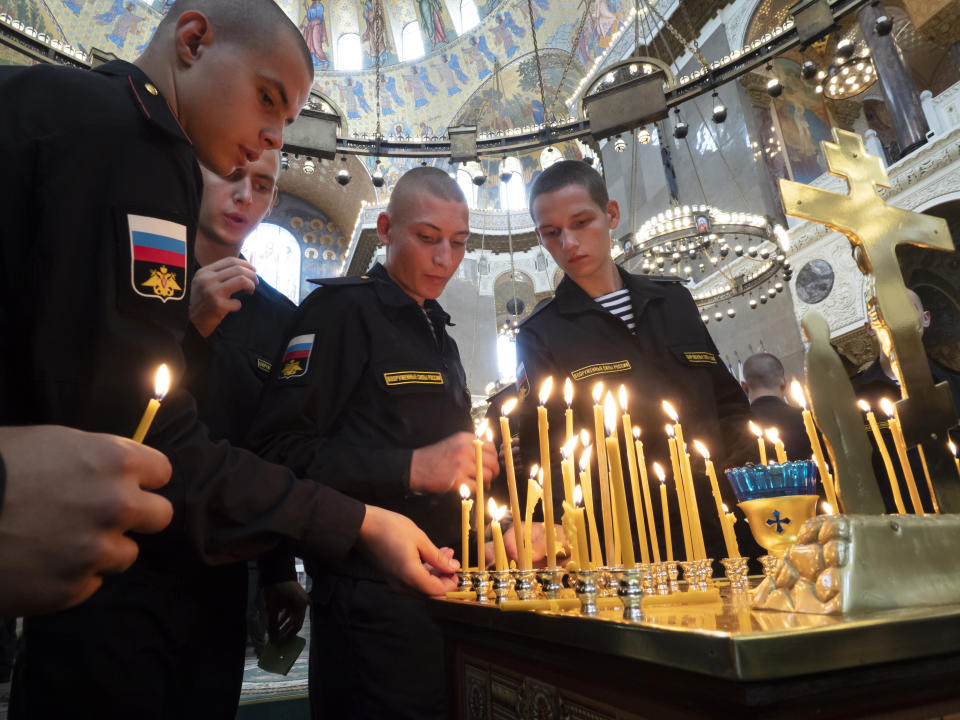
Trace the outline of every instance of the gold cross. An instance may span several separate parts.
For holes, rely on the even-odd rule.
[[[877,187],[889,187],[889,177],[879,158],[867,153],[859,134],[833,128],[834,143],[821,142],[823,153],[831,174],[846,178],[850,194],[840,194],[786,180],[779,181],[785,212],[789,215],[819,223],[845,235],[852,244],[859,268],[868,278],[867,305],[870,321],[900,383],[903,398],[896,403],[907,444],[913,446],[934,437],[945,443],[945,430],[957,424],[957,415],[947,383],[934,384],[921,338],[919,319],[904,282],[896,256],[896,246],[906,244],[952,252],[954,247],[946,222],[941,219],[887,205],[878,193]]]

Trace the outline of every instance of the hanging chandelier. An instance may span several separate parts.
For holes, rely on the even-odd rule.
[[[787,236],[782,226],[772,223],[764,216],[742,212],[730,212],[707,205],[685,205],[673,207],[650,218],[618,250],[617,261],[631,272],[674,278],[686,282],[697,304],[702,310],[741,297],[747,297],[751,310],[783,291],[783,285],[778,279],[789,280],[793,271],[785,255]],[[736,312],[729,306],[726,315],[732,317]],[[725,313],[717,312],[714,319],[722,319]],[[703,321],[709,320],[709,314],[704,312]]]
[[[838,42],[832,62],[826,69],[818,68],[810,60],[804,63],[801,74],[806,79],[816,78],[815,92],[833,100],[847,99],[863,92],[873,85],[877,78],[877,72],[871,58],[869,48],[864,47],[858,51],[854,42],[847,37]]]

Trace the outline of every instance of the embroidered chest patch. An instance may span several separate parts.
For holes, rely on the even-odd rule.
[[[280,379],[288,379],[302,376],[306,374],[309,364],[310,355],[314,344],[315,334],[298,335],[290,340],[284,353],[280,375]]]
[[[157,299],[164,303],[170,300],[181,300],[185,297],[187,284],[187,227],[174,222],[133,214],[127,216],[131,247],[131,282],[134,292],[143,297]]]
[[[406,371],[384,373],[384,381],[388,387],[393,386],[417,384],[438,385],[444,385],[442,373],[436,372]]]
[[[595,363],[579,369],[573,370],[570,374],[573,380],[578,381],[602,374],[625,372],[631,370],[631,363],[627,360],[600,363]]]

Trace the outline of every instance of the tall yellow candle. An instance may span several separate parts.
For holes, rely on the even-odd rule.
[[[922,468],[930,497],[934,513],[939,514],[940,512],[939,506],[933,486],[923,447],[922,445],[918,445],[917,448],[918,455],[920,459]]]
[[[563,393],[566,406],[565,413],[565,443],[569,443],[574,438],[572,405],[573,395],[573,386],[571,378],[567,377],[565,381]]]
[[[523,571],[532,569],[532,554],[533,550],[532,539],[533,515],[536,506],[542,496],[542,474],[539,470],[539,466],[535,464],[532,468],[528,481],[528,487],[526,499],[526,505],[525,520],[523,528],[524,536],[523,544],[526,549],[524,557],[520,567]]]
[[[518,403],[517,398],[511,398],[502,403],[500,420],[501,438],[504,454],[505,468],[511,512],[513,517],[514,532],[517,549],[517,554],[520,566],[523,567],[524,554],[527,550],[524,545],[523,536],[523,529],[518,494],[512,449],[512,437],[508,417]]]
[[[576,443],[576,438],[574,437],[561,448],[561,462],[562,476],[564,488],[564,500],[573,507],[573,497],[574,487],[576,483],[573,454]]]
[[[473,506],[473,500],[469,498],[470,494],[469,488],[465,484],[461,484],[460,489],[460,493],[462,498],[461,505],[461,518],[462,532],[461,555],[461,568],[466,571],[469,567],[469,541],[470,519],[470,512]]]
[[[668,499],[665,481],[665,474],[663,469],[658,462],[654,462],[653,467],[654,471],[658,478],[660,485],[660,493],[663,522],[665,533],[666,554],[667,562],[673,562],[672,534],[669,516]]]
[[[914,514],[924,514],[916,482],[910,464],[904,438],[895,406],[889,399],[883,398],[880,402],[881,408],[888,416],[888,422],[900,462],[913,508]]]
[[[582,504],[583,496],[581,487],[577,485],[574,492],[574,506],[575,512],[574,517],[577,534],[578,545],[581,549],[581,559],[587,569],[594,569],[594,564],[591,557],[587,536],[584,512]]]
[[[734,513],[730,512],[725,504],[722,504],[721,526],[723,534],[727,555],[730,558],[737,558],[741,557],[736,537],[734,526],[736,519]]]
[[[696,559],[703,559],[707,557],[703,538],[702,527],[689,455],[684,440],[682,426],[679,421],[679,416],[669,402],[663,400],[662,404],[664,411],[672,418],[681,472],[684,484],[684,494],[687,505],[691,539]]]
[[[647,536],[647,527],[644,517],[642,497],[640,491],[638,468],[635,447],[631,442],[632,432],[632,425],[627,404],[627,392],[625,386],[621,385],[619,389],[619,403],[622,414],[621,418],[624,435],[625,446],[628,462],[628,469],[633,499],[634,518],[636,523],[641,559],[643,563],[650,563],[650,553]]]
[[[958,458],[958,454],[957,447],[952,441],[948,441],[948,447],[953,457],[958,476],[960,478],[960,458]]]
[[[557,566],[556,561],[556,536],[554,524],[554,513],[552,491],[552,481],[550,467],[550,455],[547,412],[545,405],[552,391],[553,382],[552,377],[548,377],[541,386],[537,411],[540,449],[540,468],[543,473],[543,502],[545,529],[545,544],[547,559],[547,567],[554,570]]]
[[[657,563],[661,562],[661,557],[658,537],[656,531],[649,481],[642,441],[640,439],[640,427],[633,427],[634,446],[637,458],[637,464],[639,468],[645,508],[653,562]]]
[[[683,477],[679,466],[679,456],[672,426],[667,424],[668,444],[671,457],[671,462],[681,521],[684,550],[684,560],[694,560],[693,547],[687,514],[688,508],[685,498]]]
[[[567,543],[571,549],[571,557],[576,566],[581,569],[585,569],[586,566],[581,549],[586,550],[586,546],[580,546],[577,530],[575,516],[575,508],[568,501],[563,501],[562,506],[563,510],[562,523],[566,537]]]
[[[828,500],[834,508],[840,509],[832,477],[825,459],[824,452],[810,412],[806,409],[806,396],[803,388],[799,382],[794,379],[791,384],[791,394],[795,402],[802,409],[802,417],[805,427],[814,455],[815,460],[824,490]]]
[[[580,468],[579,481],[584,503],[590,543],[590,554],[592,563],[602,566],[604,562],[600,544],[592,491],[592,479],[590,469],[590,461],[592,448],[589,444],[589,437],[581,455],[579,467]],[[583,442],[583,433],[580,438]]]
[[[778,463],[782,464],[788,461],[783,442],[779,436],[778,428],[772,427],[765,430],[765,436],[774,445]]]
[[[632,568],[636,565],[625,490],[619,446],[619,441],[616,420],[616,403],[612,394],[608,392],[604,404],[604,416],[607,435],[605,440],[610,468],[611,485],[613,498],[613,507],[621,541],[621,551],[622,563],[625,568]]]
[[[475,454],[476,489],[475,518],[477,558],[478,563],[477,568],[481,571],[485,570],[485,553],[484,530],[485,526],[484,515],[485,508],[484,501],[483,466],[482,458],[483,438],[486,433],[488,423],[485,418],[476,427],[476,436],[474,440]]]
[[[601,497],[600,502],[601,516],[604,535],[604,556],[608,565],[613,565],[615,561],[614,534],[614,526],[613,517],[611,512],[610,489],[608,473],[608,462],[605,443],[601,441],[605,436],[604,427],[603,407],[601,403],[604,387],[602,382],[598,382],[593,389],[594,433],[597,458],[599,484]]]
[[[727,511],[724,506],[714,465],[711,460],[709,452],[706,446],[698,440],[694,440],[694,445],[700,455],[704,458],[706,474],[710,482],[712,491],[721,528],[724,532],[724,537],[726,541],[725,526],[725,515]],[[728,546],[727,557],[736,557],[731,555]]]
[[[158,369],[155,378],[155,392],[154,397],[150,399],[143,415],[138,425],[132,438],[135,442],[142,443],[151,425],[163,399],[169,390],[170,380],[169,371],[166,364],[162,364]]]
[[[761,465],[767,465],[767,460],[766,449],[762,430],[754,421],[749,421],[748,425],[750,430],[757,438]]]
[[[897,512],[901,514],[906,514],[905,508],[897,477],[888,450],[884,441],[874,414],[867,402],[859,399],[858,405],[866,414],[867,421],[884,464]]]
[[[488,502],[488,511],[491,517],[491,533],[493,541],[495,558],[495,569],[498,571],[509,570],[509,564],[507,559],[500,521],[506,511],[506,507],[500,507],[492,497]]]

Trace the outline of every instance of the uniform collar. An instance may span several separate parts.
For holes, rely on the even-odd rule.
[[[564,275],[555,292],[557,307],[560,313],[566,315],[587,311],[596,310],[601,306],[568,276]],[[629,273],[617,265],[617,270],[620,274],[625,288],[629,290],[636,318],[640,315],[649,301],[663,298],[664,294],[662,289],[655,283],[647,278]]]
[[[378,262],[368,271],[367,275],[375,280],[374,287],[381,302],[388,306],[400,308],[413,306],[420,307],[418,303],[410,296],[391,278],[383,265]],[[425,299],[423,308],[430,315],[441,320],[443,324],[452,326],[451,318],[437,301],[433,299]]]
[[[103,64],[92,71],[118,77],[126,77],[129,89],[134,102],[146,119],[177,139],[183,141],[192,146],[192,142],[174,114],[166,99],[158,92],[156,87],[147,75],[137,66],[121,59]]]

